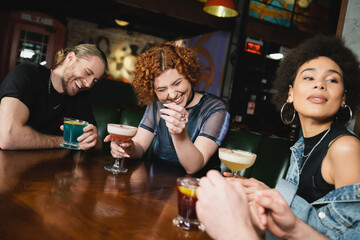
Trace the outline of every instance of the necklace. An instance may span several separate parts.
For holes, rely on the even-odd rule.
[[[305,158],[306,158],[300,170],[300,174],[301,174],[304,167],[307,161],[314,150],[321,142],[329,132],[330,131],[330,127],[321,138],[314,146],[308,154],[304,155],[304,151],[302,154],[302,157]]]
[[[187,100],[185,107],[187,106],[193,101],[195,93],[193,89],[192,91],[192,96],[191,96],[189,100],[188,98],[188,102]]]
[[[51,95],[51,73],[49,78],[48,85],[48,93],[50,97]],[[56,106],[52,106],[53,110],[55,110],[62,104],[60,103]]]

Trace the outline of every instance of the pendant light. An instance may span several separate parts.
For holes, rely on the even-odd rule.
[[[122,27],[124,27],[130,24],[129,23],[129,22],[123,20],[117,19],[115,19],[116,24],[117,24]]]
[[[238,14],[234,0],[208,0],[205,4],[203,10],[208,13],[215,16],[220,17],[236,17]]]

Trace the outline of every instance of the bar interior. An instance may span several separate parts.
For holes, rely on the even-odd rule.
[[[247,178],[255,178],[273,189],[280,179],[285,177],[290,163],[291,147],[302,135],[300,123],[284,125],[279,112],[271,100],[276,91],[274,84],[277,69],[283,57],[300,44],[319,33],[341,36],[355,53],[359,54],[359,43],[356,39],[356,30],[351,31],[347,19],[358,19],[348,8],[353,4],[358,8],[357,0],[307,0],[275,0],[271,1],[251,0],[239,0],[229,1],[234,8],[222,14],[230,16],[218,16],[211,3],[228,1],[184,0],[158,0],[46,1],[41,0],[25,1],[12,0],[0,9],[0,29],[1,33],[0,48],[0,84],[14,67],[23,63],[36,63],[49,68],[55,65],[54,58],[58,50],[79,44],[94,44],[105,54],[107,61],[107,74],[89,89],[92,110],[96,123],[98,136],[102,141],[108,134],[108,123],[127,125],[138,127],[143,118],[147,106],[138,105],[137,96],[132,85],[137,57],[145,52],[155,43],[173,41],[176,45],[193,49],[198,55],[201,64],[204,68],[195,91],[212,93],[228,105],[229,117],[228,129],[220,147],[247,151],[256,154],[256,161],[237,173]],[[204,231],[187,231],[173,225],[173,220],[178,214],[178,191],[175,179],[188,174],[182,169],[152,162],[153,154],[149,149],[141,159],[124,159],[119,163],[126,171],[115,174],[105,170],[104,166],[114,163],[110,142],[104,142],[98,151],[57,148],[51,149],[0,150],[0,239],[213,239]],[[360,115],[353,111],[353,119],[347,128],[360,135]],[[228,165],[221,164],[221,172],[230,172]],[[180,115],[180,119],[192,120],[186,115]],[[87,121],[85,126],[92,125]]]

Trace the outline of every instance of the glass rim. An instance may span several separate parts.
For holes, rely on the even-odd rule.
[[[85,124],[89,124],[90,123],[84,120],[74,118],[70,117],[64,117],[64,122],[67,121],[71,121]]]
[[[232,151],[244,154],[251,156],[252,156],[256,155],[255,156],[258,154],[249,151],[235,148],[229,148],[221,147],[218,149],[220,153],[221,152],[228,153],[228,151]]]
[[[199,184],[200,178],[189,176],[184,176],[180,177],[177,177],[176,181],[177,183],[177,185],[181,185],[182,183],[191,185],[199,187]],[[185,182],[184,181],[184,180],[189,180]]]
[[[130,125],[118,123],[107,123],[107,126],[119,127],[120,125],[120,127],[124,126],[126,128],[131,128],[129,129],[135,128],[139,128],[131,125]]]

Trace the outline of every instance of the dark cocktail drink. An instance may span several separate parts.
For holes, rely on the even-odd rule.
[[[178,212],[181,217],[189,219],[197,219],[197,217],[195,207],[197,199],[196,191],[196,187],[188,186],[178,186]]]
[[[186,230],[200,231],[204,231],[204,227],[199,221],[196,214],[196,208],[195,210],[197,199],[196,190],[199,185],[199,179],[190,177],[183,177],[177,179],[177,186],[178,208],[178,216],[172,220],[176,226]]]

